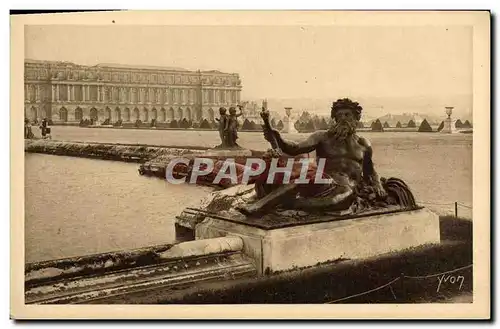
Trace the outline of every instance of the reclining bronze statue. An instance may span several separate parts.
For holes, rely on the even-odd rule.
[[[310,211],[339,211],[349,209],[351,213],[355,213],[372,208],[386,207],[390,205],[396,205],[406,209],[412,209],[417,207],[415,200],[409,188],[402,180],[394,178],[385,179],[378,176],[372,160],[373,150],[369,140],[356,134],[356,130],[363,108],[357,103],[346,98],[335,101],[331,108],[331,116],[332,122],[328,130],[313,133],[306,139],[298,143],[284,140],[278,131],[273,129],[269,123],[269,112],[264,107],[261,115],[264,121],[263,129],[266,140],[270,142],[273,148],[268,155],[278,157],[282,155],[295,156],[316,151],[316,160],[325,158],[324,175],[332,179],[330,184],[269,184],[262,182],[255,182],[256,199],[237,206],[237,210],[248,216],[262,215],[278,208],[292,209]]]

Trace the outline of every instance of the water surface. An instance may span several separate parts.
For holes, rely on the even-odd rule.
[[[197,204],[210,190],[205,187],[171,185],[160,179],[140,176],[137,171],[138,165],[129,163],[35,154],[26,154],[25,220],[26,262],[38,261],[118,250],[172,242],[175,237],[173,221],[183,207]]]
[[[26,167],[26,262],[89,254],[172,242],[174,238],[174,217],[187,206],[194,206],[209,193],[210,188],[188,185],[171,185],[160,179],[141,176],[137,173],[138,164],[36,154],[25,154]],[[374,150],[374,163],[381,176],[403,178],[411,188],[419,202],[440,214],[453,213],[455,200],[468,206],[472,204],[472,134],[443,135],[434,133],[360,133],[371,140]],[[99,129],[68,127],[54,127],[54,137],[59,134],[60,139],[112,142],[176,145],[193,145],[212,146],[218,144],[218,134],[214,131],[166,131]],[[240,133],[240,144],[252,149],[265,149],[269,146],[260,133]],[[472,217],[472,210],[459,206],[459,216]],[[297,134],[284,137],[294,140],[306,138],[308,134]]]

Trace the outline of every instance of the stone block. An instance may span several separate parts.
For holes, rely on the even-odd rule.
[[[253,259],[260,274],[270,272],[283,271],[311,266],[321,263],[341,259],[361,259],[366,258],[428,244],[440,244],[439,216],[424,208],[414,210],[379,214],[355,218],[325,220],[320,222],[312,223],[305,222],[291,226],[264,229],[253,225],[247,225],[239,221],[230,221],[218,216],[211,217],[207,216],[205,220],[197,225],[195,235],[197,239],[204,239],[221,237],[229,235],[242,237],[243,243],[243,252]]]
[[[199,156],[201,157],[205,156],[206,157],[240,157],[251,156],[252,154],[251,150],[245,149],[217,149],[213,148],[208,150]]]

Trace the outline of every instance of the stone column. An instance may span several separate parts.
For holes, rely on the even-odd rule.
[[[60,99],[60,88],[58,83],[56,86],[56,101],[58,101],[59,103]]]
[[[105,86],[101,86],[100,89],[100,102],[103,103],[105,98],[104,91]]]
[[[55,85],[52,85],[51,88],[52,94],[51,101],[55,101],[56,97],[56,89]]]
[[[76,101],[75,92],[75,86],[73,85],[71,85],[71,97],[73,101]]]
[[[69,83],[67,86],[67,101],[71,101],[72,100],[71,97],[71,89]]]

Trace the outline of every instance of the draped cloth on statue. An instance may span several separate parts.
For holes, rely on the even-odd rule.
[[[353,193],[346,201],[345,208],[349,208],[350,212],[355,213],[363,212],[367,210],[382,208],[395,205],[411,210],[417,206],[412,193],[407,185],[402,180],[395,178],[381,178],[381,182],[388,195],[382,199],[376,195],[375,189],[370,182],[362,180],[356,181],[354,185],[352,179],[343,175],[332,177],[324,173],[318,173],[318,168],[314,158],[307,158],[307,169],[303,169],[305,156],[294,157],[290,173],[290,183],[296,183],[299,178],[309,180],[308,184],[300,183],[296,197],[289,205],[306,200],[314,200],[330,198],[343,193],[348,189],[352,189]],[[216,177],[222,170],[225,175],[216,185],[225,188],[242,184],[245,170],[250,170],[240,161],[234,163],[236,175],[230,179],[230,171],[224,158],[214,161],[213,170],[207,175],[197,177],[197,184],[213,184]],[[263,158],[267,168],[260,174],[249,178],[247,184],[255,184],[255,186],[266,186],[270,188],[284,184],[285,172],[276,172],[273,178],[267,184],[270,174],[271,158]],[[288,158],[283,157],[278,159],[277,168],[285,168]],[[329,177],[333,180],[329,183],[316,183],[317,175],[324,179]],[[251,165],[252,172],[258,169],[259,164],[255,163]],[[202,165],[200,169],[205,170],[206,166]]]
[[[317,168],[316,159],[305,156],[298,156],[293,158],[282,157],[280,158],[274,158],[266,157],[262,159],[265,164],[265,169],[261,174],[255,175],[251,175],[246,183],[251,184],[278,185],[282,185],[286,183],[297,183],[305,186],[301,189],[303,197],[320,196],[325,196],[334,188],[341,184],[335,181],[328,184],[316,184],[318,172]],[[219,174],[223,177],[216,185],[226,188],[227,187],[244,183],[243,178],[246,170],[256,171],[259,167],[259,163],[253,163],[248,168],[240,161],[234,163],[235,170],[235,174],[233,178],[229,177],[231,171],[226,159],[216,159],[212,171],[207,175],[199,176],[196,182],[200,184],[213,183]],[[292,159],[293,163],[290,170],[287,170],[287,160]],[[318,177],[324,179],[333,178],[324,173]],[[202,164],[199,170],[206,170],[208,165]],[[273,167],[277,169],[273,177],[272,172]],[[272,165],[272,159],[276,159],[277,163]],[[285,180],[287,174],[289,175],[289,179]],[[308,183],[303,182],[308,181]]]

